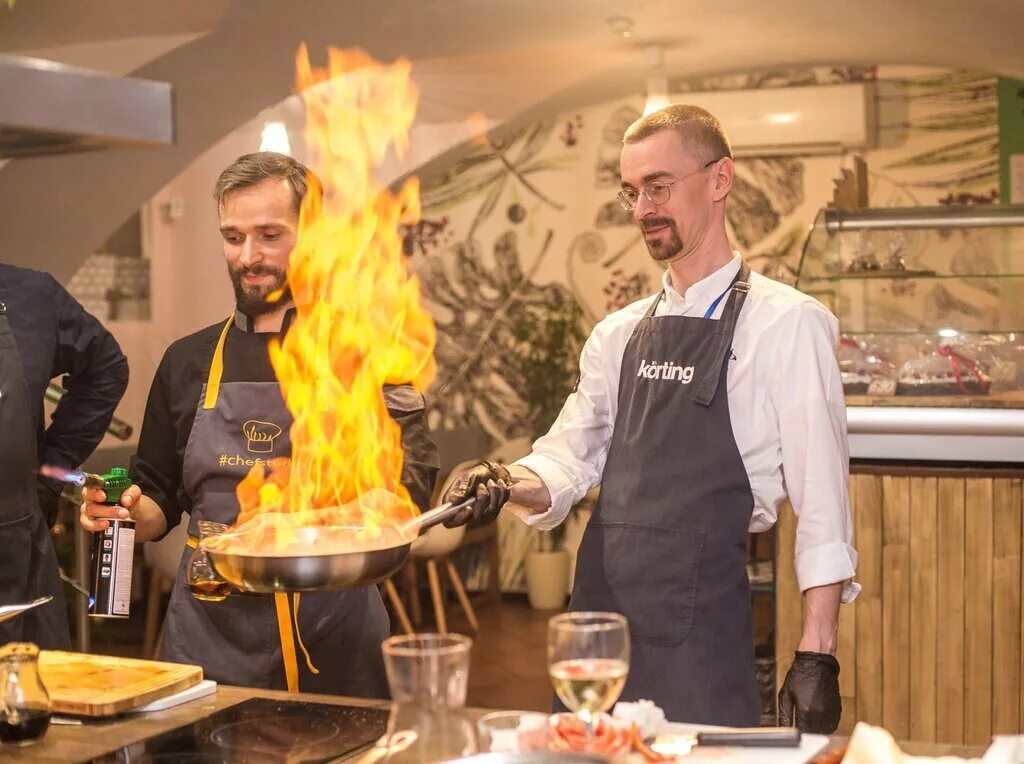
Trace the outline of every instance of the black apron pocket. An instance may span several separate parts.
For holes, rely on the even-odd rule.
[[[664,645],[678,645],[686,640],[692,628],[705,533],[685,528],[670,529],[629,523],[590,521],[579,549],[576,580],[570,606],[572,610],[604,610],[622,613],[629,620],[631,636],[637,642]]]

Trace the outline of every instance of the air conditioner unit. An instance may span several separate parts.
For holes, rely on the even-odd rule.
[[[863,150],[873,147],[875,140],[874,94],[871,82],[847,84],[725,91],[694,92],[677,94],[671,99],[679,103],[695,104],[708,110],[718,118],[724,127],[736,156],[800,155],[838,153],[850,150]]]

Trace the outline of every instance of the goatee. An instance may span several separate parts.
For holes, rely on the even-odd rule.
[[[286,289],[285,270],[262,264],[258,264],[247,268],[229,269],[229,273],[234,291],[238,310],[246,316],[256,316],[272,312],[286,299],[283,293]],[[263,276],[272,276],[273,280],[268,286],[246,286],[243,280],[246,275]],[[268,300],[273,295],[278,299]]]
[[[677,257],[684,247],[677,232],[674,221],[667,218],[646,218],[640,225],[642,232],[667,226],[670,234],[667,239],[651,239],[644,235],[644,242],[653,260],[657,262],[663,262],[671,260]]]

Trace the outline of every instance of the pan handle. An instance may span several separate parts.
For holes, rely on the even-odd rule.
[[[422,533],[432,527],[453,517],[460,511],[473,505],[475,497],[456,504],[449,502],[419,515],[401,526],[400,531],[403,536],[407,536]]]

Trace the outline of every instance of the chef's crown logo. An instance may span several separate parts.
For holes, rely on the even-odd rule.
[[[281,435],[283,431],[281,427],[273,423],[256,420],[247,420],[242,427],[242,431],[247,440],[247,450],[251,453],[267,454],[273,452],[275,439]]]

